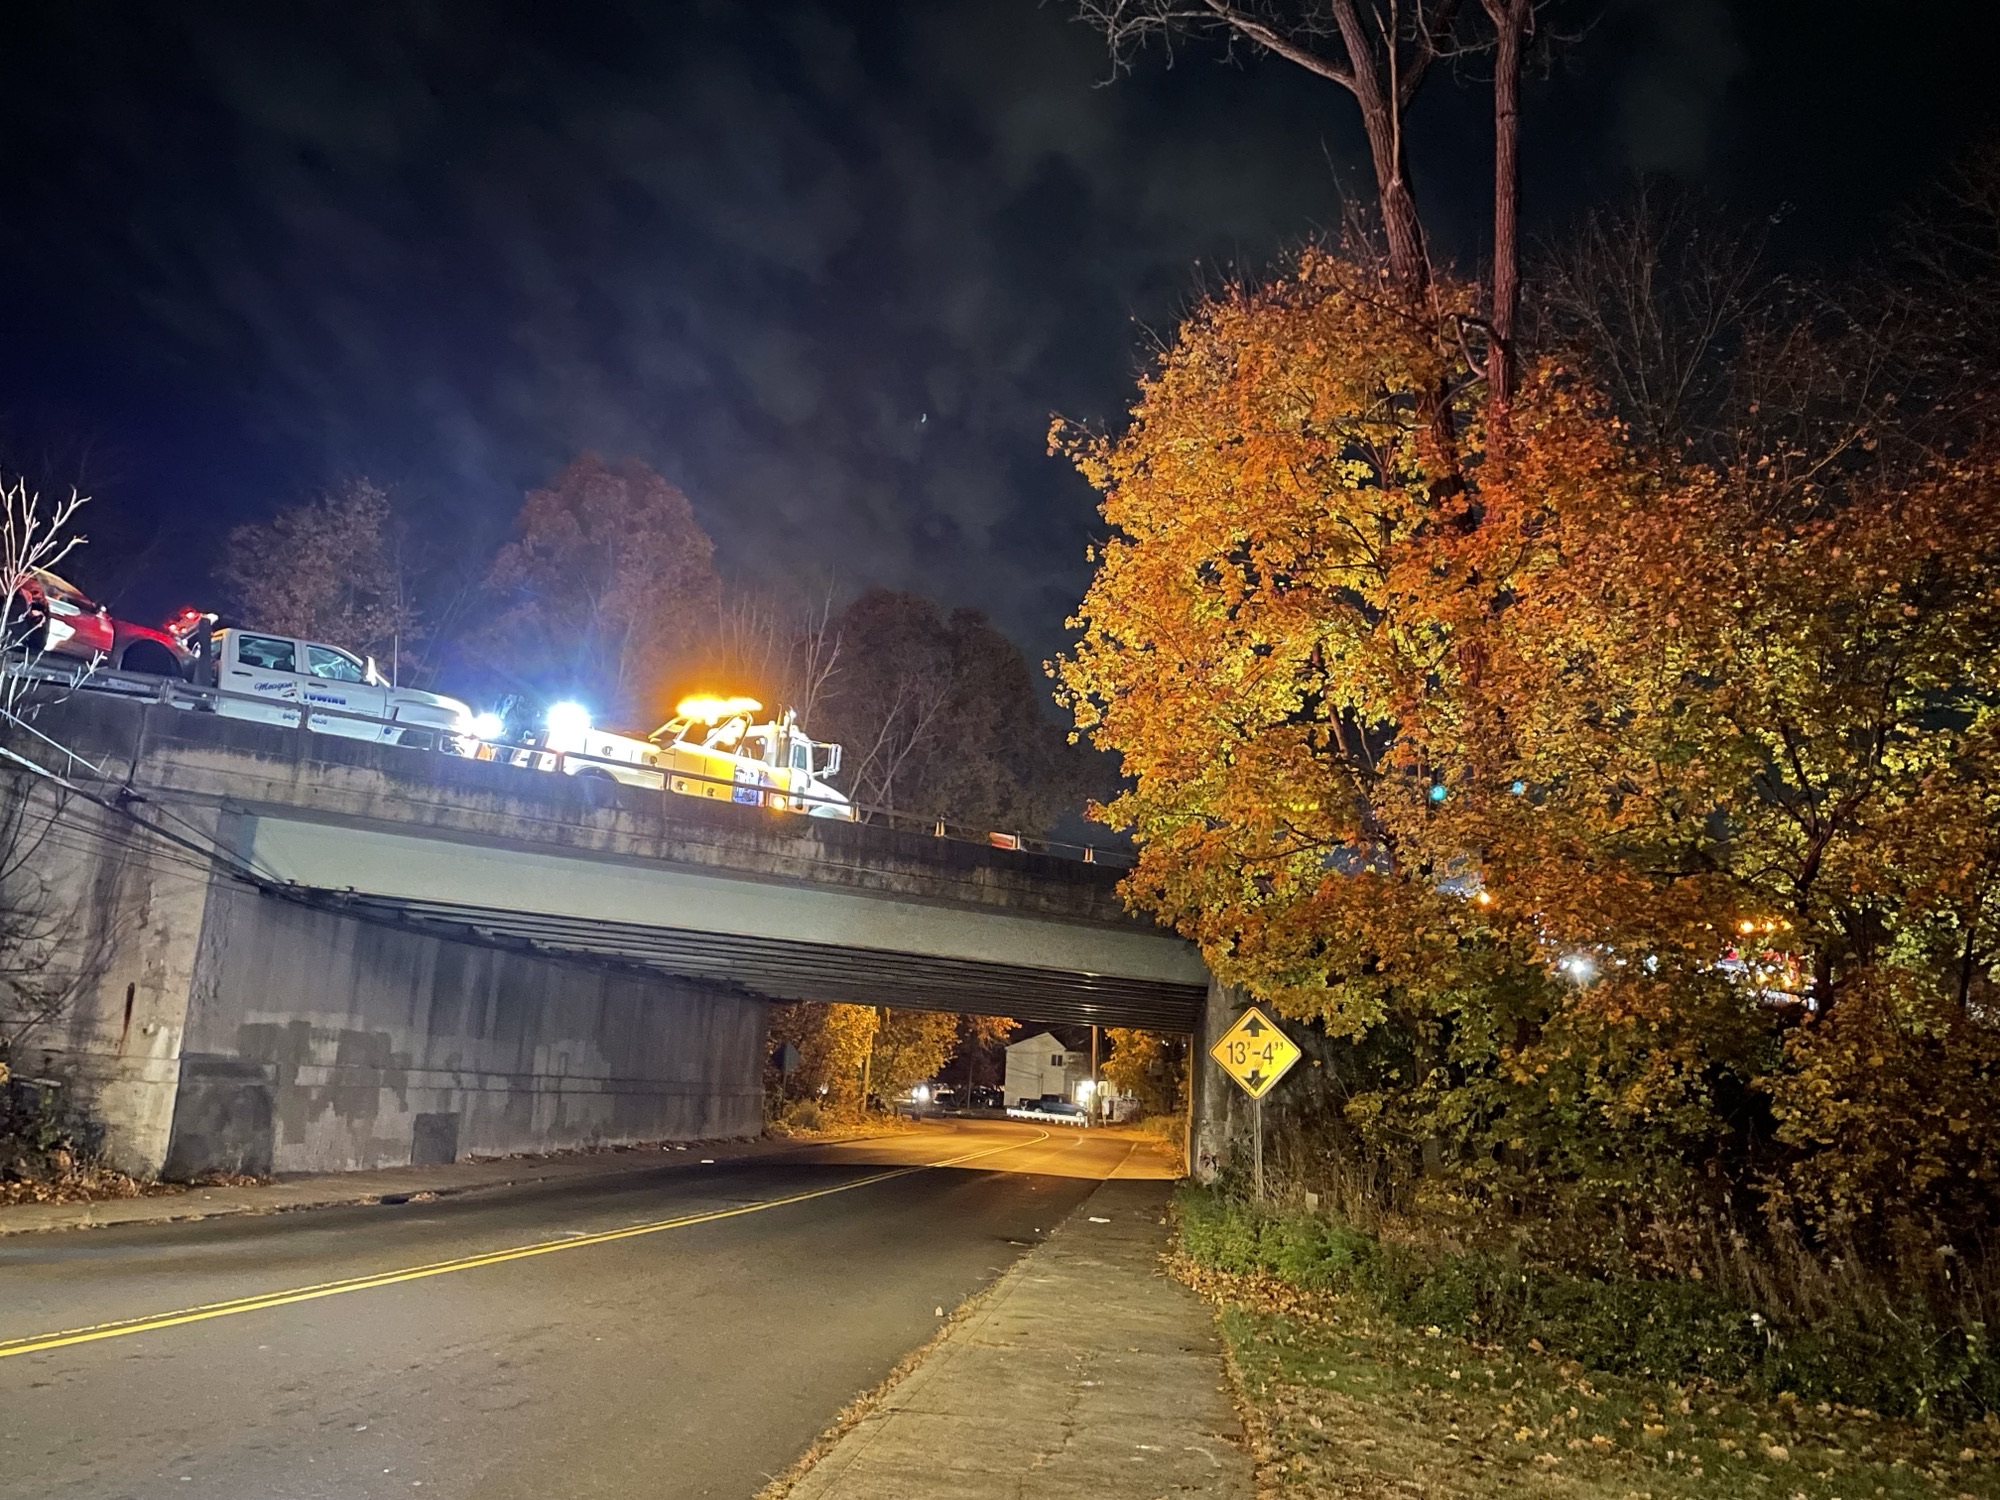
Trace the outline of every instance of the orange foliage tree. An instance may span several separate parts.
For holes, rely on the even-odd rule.
[[[1331,1125],[1376,1154],[1405,1205],[1550,1227],[1569,1255],[1684,1259],[1697,1212],[1751,1199],[1819,1237],[1876,1233],[1866,1215],[1887,1207],[1900,1233],[1971,1246],[1994,1225],[2000,1128],[1972,1103],[2000,1074],[1994,720],[2000,689],[2000,465],[1988,458],[1850,465],[1836,486],[1798,456],[1709,466],[1639,454],[1584,380],[1551,361],[1522,370],[1502,466],[1484,452],[1479,410],[1460,400],[1455,453],[1439,455],[1418,394],[1474,386],[1462,352],[1362,263],[1314,248],[1263,287],[1231,289],[1198,307],[1145,383],[1126,430],[1104,437],[1058,426],[1056,438],[1102,491],[1109,528],[1060,678],[1081,729],[1122,757],[1128,789],[1101,811],[1140,844],[1127,895],[1198,941],[1217,975],[1350,1042],[1370,1059]],[[1899,1182],[1889,1131],[1914,1132],[1923,1171]]]

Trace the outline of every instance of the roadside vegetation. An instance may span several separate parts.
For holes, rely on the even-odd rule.
[[[1796,1352],[1725,1298],[1561,1280],[1477,1257],[1438,1256],[1387,1244],[1314,1215],[1262,1211],[1218,1193],[1183,1193],[1176,1273],[1218,1305],[1263,1481],[1269,1494],[1319,1496],[1412,1492],[1431,1496],[1722,1497],[1988,1497],[2000,1493],[2000,1414],[1966,1424],[1918,1421],[1851,1397],[1873,1389],[1906,1406],[1952,1381],[1941,1360],[1913,1340],[1904,1356],[1908,1384],[1885,1383],[1872,1351],[1849,1353],[1828,1342]]]
[[[1190,1233],[1215,1263],[1364,1297],[1379,1315],[1539,1358],[1536,1345],[1625,1378],[1690,1382],[1964,1428],[2000,1403],[2000,658],[2000,154],[1942,169],[1860,266],[1810,282],[1765,265],[1764,232],[1652,187],[1531,255],[1514,233],[1519,67],[1539,9],[1525,0],[1333,10],[1337,29],[1291,8],[1082,3],[1122,66],[1162,38],[1261,47],[1349,93],[1368,124],[1378,198],[1345,232],[1202,297],[1153,360],[1122,430],[1056,424],[1051,440],[1101,492],[1107,534],[1059,677],[1081,733],[1119,757],[1127,782],[1101,813],[1139,848],[1126,897],[1198,943],[1218,979],[1283,1014],[1308,1057],[1266,1105],[1266,1175],[1279,1202],[1338,1216],[1275,1220],[1240,1205]],[[1399,125],[1430,63],[1470,47],[1490,57],[1495,131],[1459,148],[1496,154],[1491,260],[1475,274],[1430,259]],[[1243,1190],[1247,1129],[1200,1166]]]
[[[91,1122],[68,1106],[59,1087],[13,1077],[4,1047],[0,1047],[0,1207],[20,1203],[88,1201],[105,1198],[133,1197],[149,1190],[147,1186],[99,1160],[97,1134]]]

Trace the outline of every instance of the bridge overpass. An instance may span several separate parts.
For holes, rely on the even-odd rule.
[[[836,1000],[1197,1032],[1209,979],[1193,947],[1123,911],[1110,867],[698,799],[82,693],[46,703],[15,749],[72,777],[79,794],[53,800],[47,900],[71,916],[74,1003],[19,1051],[20,1063],[74,1081],[106,1120],[113,1155],[137,1170],[317,1170],[601,1141],[747,1133],[760,1121],[764,1007],[770,1000]]]

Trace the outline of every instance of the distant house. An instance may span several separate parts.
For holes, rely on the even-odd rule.
[[[1055,1095],[1068,1102],[1077,1102],[1077,1086],[1089,1078],[1089,1058],[1087,1053],[1070,1050],[1051,1033],[1044,1032],[1013,1043],[1006,1048],[1005,1100],[1011,1106],[1024,1099],[1033,1100],[1046,1095]]]

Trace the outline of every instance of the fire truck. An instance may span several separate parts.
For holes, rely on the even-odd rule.
[[[543,730],[524,748],[485,744],[479,754],[541,769],[670,791],[679,794],[850,821],[855,817],[851,801],[828,782],[841,768],[841,746],[811,740],[788,708],[769,720],[758,720],[764,705],[750,697],[722,698],[703,695],[676,704],[675,716],[644,740],[596,728],[582,706],[563,702],[549,709]]]

